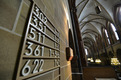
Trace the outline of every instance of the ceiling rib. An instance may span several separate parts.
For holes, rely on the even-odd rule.
[[[86,25],[88,23],[92,22],[100,24],[102,28],[106,28],[105,25],[99,22],[95,21],[91,21],[87,22],[83,25]],[[83,29],[81,28],[85,26],[83,26],[80,28]]]
[[[93,36],[90,34],[85,34],[85,35],[91,39],[95,40]],[[82,38],[85,38],[85,36],[83,34],[84,37]]]
[[[85,0],[82,1],[75,7],[78,8],[80,4],[84,2]]]
[[[87,1],[80,12],[78,16],[78,19],[80,17],[81,13],[82,12],[89,1],[90,0],[87,0]]]
[[[87,32],[85,31],[89,32],[87,31],[93,32],[99,35],[101,35],[95,31],[91,29],[87,29],[84,31],[82,32]]]
[[[96,28],[97,27],[92,24],[93,23],[88,23],[92,26],[95,27],[98,32],[100,31]]]
[[[94,35],[97,36],[96,34],[98,33],[93,32],[85,31],[87,32],[84,32],[83,31],[82,36],[89,33]]]
[[[85,37],[84,40],[87,39],[92,41],[94,45],[95,41],[91,38],[87,37]]]
[[[96,18],[85,22],[80,25],[81,27],[82,25],[81,29],[82,31],[82,29],[87,23],[91,22],[95,22],[97,21],[93,21],[91,20],[102,19],[104,18]],[[100,23],[100,24],[104,25],[101,23]],[[98,21],[97,23],[99,23]]]
[[[96,31],[98,31],[98,34],[99,32],[95,26],[93,24],[89,23],[87,23],[96,29]],[[85,31],[88,30],[87,28]],[[84,25],[83,29],[85,27]],[[91,28],[90,30],[92,30]],[[81,28],[81,30],[82,30],[82,29]]]
[[[90,14],[86,16],[78,23],[80,23],[86,18],[91,15],[102,17],[105,21],[106,20],[111,21],[103,16],[95,14]]]
[[[96,43],[95,42],[93,39],[85,38],[84,41],[87,41],[91,43],[92,45]]]
[[[91,46],[92,44],[90,42],[86,41],[84,41],[84,43]]]

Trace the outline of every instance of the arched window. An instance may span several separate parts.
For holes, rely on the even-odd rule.
[[[105,28],[105,34],[107,38],[109,44],[111,44],[110,41],[107,30]]]
[[[85,51],[86,55],[88,55],[88,51],[85,47]]]
[[[117,41],[118,39],[119,41],[119,37],[116,31],[116,30],[115,26],[111,23],[110,24],[112,29],[115,35]]]

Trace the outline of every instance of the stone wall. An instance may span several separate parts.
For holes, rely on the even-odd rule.
[[[17,73],[20,56],[24,38],[28,22],[31,8],[32,2],[31,0],[1,0],[0,7],[1,12],[0,13],[0,52],[0,80],[11,80],[16,79],[16,75]],[[39,79],[46,80],[72,80],[71,69],[71,65],[70,61],[67,61],[66,58],[65,48],[68,46],[69,46],[68,37],[68,29],[71,28],[72,28],[71,23],[68,4],[67,0],[33,0],[40,8],[41,10],[47,17],[53,25],[60,33],[60,68],[55,69],[47,71],[36,76],[39,76],[35,79],[37,80],[41,80]]]

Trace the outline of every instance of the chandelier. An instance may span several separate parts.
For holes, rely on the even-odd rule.
[[[89,61],[92,59],[90,58],[86,59]]]
[[[96,59],[95,61],[98,65],[99,63],[100,65],[101,61],[100,59]]]
[[[91,58],[90,62],[94,62],[93,58]]]
[[[114,66],[119,65],[120,65],[120,64],[119,60],[115,57],[111,58],[111,65],[116,65]]]

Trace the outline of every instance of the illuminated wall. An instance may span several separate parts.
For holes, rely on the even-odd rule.
[[[0,64],[0,80],[15,80],[15,79],[19,80],[23,79],[38,80],[72,80],[71,71],[71,62],[66,60],[66,55],[65,48],[69,46],[68,36],[68,32],[69,28],[72,29],[70,17],[68,4],[67,0],[17,0],[1,0],[0,7],[1,12],[0,13]]]

